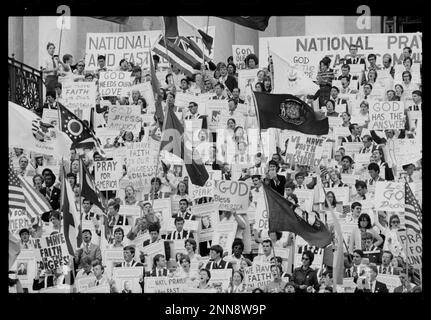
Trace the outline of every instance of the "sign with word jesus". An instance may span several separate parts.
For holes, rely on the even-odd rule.
[[[405,188],[404,183],[400,182],[395,182],[380,181],[376,182],[375,195],[375,210],[381,211],[404,212],[405,204]]]

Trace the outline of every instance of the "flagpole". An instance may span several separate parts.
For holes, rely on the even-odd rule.
[[[61,62],[60,55],[61,44],[62,38],[62,34],[64,22],[65,17],[63,15],[62,20],[62,21],[60,33],[59,44],[59,48],[58,53],[59,59]]]
[[[273,68],[272,59],[271,55],[270,54],[269,42],[267,40],[267,45],[268,59],[271,57],[271,62],[269,64],[269,71],[271,82],[272,93],[274,91],[274,87],[273,72]]]
[[[205,43],[202,37],[202,54],[203,54],[202,58],[203,62],[203,66],[205,66],[205,53],[204,51],[205,47]],[[208,34],[209,22],[209,16],[207,16],[206,33],[207,34]],[[205,70],[204,68],[203,70]]]

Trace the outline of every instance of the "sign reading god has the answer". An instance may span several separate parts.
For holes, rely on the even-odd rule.
[[[370,104],[369,112],[370,122],[368,128],[370,130],[402,129],[404,129],[405,124],[404,107],[399,101],[376,101]]]

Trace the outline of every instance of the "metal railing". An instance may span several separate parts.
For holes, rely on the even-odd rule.
[[[42,70],[38,70],[31,67],[14,59],[14,53],[12,57],[8,57],[8,97],[10,101],[33,110],[43,105],[43,83]]]

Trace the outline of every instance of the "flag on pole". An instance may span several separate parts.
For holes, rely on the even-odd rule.
[[[9,146],[22,148],[28,151],[32,151],[36,153],[50,155],[59,158],[64,157],[66,158],[70,156],[70,142],[66,135],[50,124],[43,122],[41,118],[31,111],[10,101],[9,100],[8,113],[9,111],[8,119],[9,123],[8,130]]]
[[[90,129],[86,126],[84,122],[80,119],[63,105],[59,103],[61,130],[69,137],[72,142],[72,148],[82,148],[87,147],[92,148],[94,145],[96,149],[102,156],[105,156],[105,153],[101,146],[101,142]]]
[[[112,22],[119,24],[127,24],[130,17],[128,16],[90,16],[93,18],[104,20]]]
[[[75,206],[74,195],[72,188],[70,184],[66,178],[65,180],[66,174],[63,166],[63,174],[61,190],[61,210],[63,214],[63,222],[64,234],[69,254],[74,257],[76,251],[80,244],[78,238],[80,238],[78,227],[80,222],[80,218]]]
[[[270,54],[272,57],[274,68],[274,83],[273,85],[274,89],[273,93],[286,93],[291,94],[296,96],[303,95],[313,95],[319,90],[319,86],[316,84],[301,70],[292,65],[287,61],[282,58],[277,54],[270,50]]]
[[[95,184],[93,179],[83,161],[80,157],[80,170],[81,192],[81,196],[88,200],[99,208],[103,212],[105,208],[105,199],[102,194],[98,189]]]
[[[25,210],[26,208],[25,198],[21,185],[20,181],[18,177],[13,170],[12,166],[10,165],[8,170],[9,192],[9,208],[12,209],[18,209]]]
[[[162,138],[160,147],[160,151],[165,150],[171,153],[184,160],[184,161],[189,178],[194,185],[204,186],[209,177],[209,175],[203,163],[196,152],[194,152],[192,157],[192,151],[184,146],[184,130],[183,126],[175,114],[172,108],[168,108],[168,115],[167,113],[165,128],[162,133]]]
[[[309,105],[295,96],[290,94],[272,94],[261,92],[254,92],[257,107],[260,129],[276,128],[284,130],[292,130],[301,132],[305,134],[316,135],[323,135],[328,134],[329,128],[328,118],[318,120],[315,112]]]
[[[153,61],[153,59],[150,54],[150,62],[151,80],[151,84],[153,92],[156,96],[155,103],[155,116],[158,120],[158,121],[162,123],[164,119],[164,116],[163,109],[161,101],[162,101],[162,97],[160,93],[160,84],[158,79],[156,75],[155,67]]]
[[[410,229],[418,233],[422,233],[422,214],[420,206],[411,189],[407,182],[405,184],[405,225],[406,229]]]
[[[235,23],[253,29],[263,31],[267,28],[269,21],[270,16],[218,16],[218,17]]]
[[[33,218],[37,218],[37,217],[41,218],[43,213],[52,211],[52,208],[46,197],[42,195],[39,191],[32,187],[29,182],[27,182],[23,177],[19,176],[18,177],[21,183],[22,190],[24,194],[26,206],[26,210],[28,215]]]
[[[214,39],[201,28],[196,26],[184,17],[180,16],[164,16],[165,32],[165,36],[168,38],[175,38],[179,36],[183,36],[191,40],[190,36],[200,37],[205,46],[210,54],[213,46]],[[196,43],[192,40],[193,43],[198,47]],[[201,57],[202,59],[202,52]]]
[[[269,232],[278,231],[290,231],[300,236],[311,245],[323,248],[332,242],[332,234],[327,229],[322,221],[318,220],[312,225],[311,225],[301,217],[296,214],[292,208],[290,202],[278,193],[264,183],[263,186],[265,202],[269,213]]]

